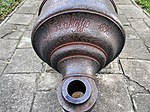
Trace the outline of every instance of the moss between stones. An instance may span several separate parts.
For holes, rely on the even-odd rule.
[[[0,20],[2,20],[11,12],[15,9],[15,7],[23,0],[0,0]]]

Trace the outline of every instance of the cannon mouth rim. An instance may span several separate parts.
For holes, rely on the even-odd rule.
[[[84,103],[90,98],[92,90],[91,91],[91,86],[89,81],[85,78],[84,77],[80,77],[77,79],[76,77],[76,79],[72,77],[71,77],[66,80],[65,81],[62,86],[62,95],[64,99],[68,102],[76,105]],[[82,92],[83,94],[81,97],[77,98],[75,98],[71,96],[73,92]]]
[[[65,112],[85,112],[90,110],[94,107],[97,100],[99,91],[98,90],[95,83],[95,79],[94,81],[93,78],[87,77],[82,76],[88,80],[91,86],[91,95],[89,99],[84,103],[82,104],[78,104],[80,105],[76,104],[76,105],[68,102],[64,99],[62,95],[62,90],[61,92],[62,88],[62,85],[65,80],[62,81],[59,85],[57,89],[57,94],[58,100],[60,104],[60,105]],[[75,79],[77,79],[82,77],[71,77]]]

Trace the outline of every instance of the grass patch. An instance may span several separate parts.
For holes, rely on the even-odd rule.
[[[2,19],[6,17],[6,15],[7,15],[15,9],[15,7],[23,0],[0,0],[0,18]]]
[[[137,4],[138,4],[149,13],[150,13],[150,0],[135,0]]]

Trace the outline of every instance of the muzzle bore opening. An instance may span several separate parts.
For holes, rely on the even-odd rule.
[[[91,94],[91,86],[89,81],[85,78],[77,78],[79,79],[72,78],[68,78],[64,83],[62,87],[62,94],[65,100],[70,103],[75,104],[81,104],[85,102],[90,98]]]
[[[82,82],[78,80],[75,80],[71,82],[68,86],[68,91],[69,95],[73,97],[74,98],[79,98],[83,96],[84,95],[86,91],[86,87],[83,82]]]

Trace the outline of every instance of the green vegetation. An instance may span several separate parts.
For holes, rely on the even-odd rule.
[[[14,10],[14,8],[22,1],[20,0],[0,0],[0,18],[3,18],[7,16],[5,15],[7,15]]]
[[[150,0],[135,0],[137,3],[138,4],[144,9],[148,12],[150,13]]]

